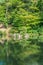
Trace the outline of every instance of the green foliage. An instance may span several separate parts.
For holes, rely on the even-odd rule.
[[[43,44],[43,1],[41,0],[0,0],[0,23],[5,24],[3,25],[7,27],[5,28],[7,28],[11,27],[10,31],[8,32],[12,34],[12,36],[10,40],[4,40],[4,41],[3,45],[0,41],[0,59],[4,59],[6,63],[6,65],[28,65],[30,63],[32,65],[31,63],[33,62],[34,64],[35,61],[40,62],[40,61],[41,59],[42,61],[41,60],[42,63],[39,64],[42,65],[43,65],[43,60],[43,58],[42,59],[41,56],[43,57],[43,55],[42,55],[43,53],[43,46],[42,48]],[[23,35],[23,39],[21,40],[16,40],[16,41],[12,38],[14,33],[21,33]],[[30,37],[29,38],[28,40],[24,39],[25,32],[26,33],[28,33]],[[2,33],[0,31],[0,37],[2,37]],[[5,36],[7,35],[3,33],[4,37]],[[2,39],[1,41],[3,41]]]

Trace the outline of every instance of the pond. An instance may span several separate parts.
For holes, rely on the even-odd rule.
[[[4,65],[6,63],[4,61],[0,61],[0,65]]]
[[[30,63],[26,63],[26,65],[38,65],[40,64],[36,61]]]

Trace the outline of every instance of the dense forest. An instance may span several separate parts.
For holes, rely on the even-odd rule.
[[[43,65],[43,0],[0,0],[0,65]]]

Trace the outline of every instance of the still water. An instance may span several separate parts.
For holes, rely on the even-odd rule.
[[[26,63],[26,65],[39,65],[39,63],[35,61],[36,62]]]
[[[4,61],[0,61],[0,65],[4,65]]]
[[[36,62],[26,63],[26,65],[39,65],[39,63],[35,61]],[[0,61],[0,65],[4,65],[6,64],[2,61]]]

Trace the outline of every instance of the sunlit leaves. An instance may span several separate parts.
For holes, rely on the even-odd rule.
[[[39,6],[41,5],[42,7],[41,2],[42,4],[41,0],[40,1],[38,0],[6,0],[5,2],[1,4],[0,5],[0,22],[1,22],[5,25],[3,26],[7,26],[7,28],[11,27],[11,29],[9,31],[8,35],[10,38],[10,40],[8,41],[9,40],[5,39],[5,37],[4,38],[5,40],[5,43],[3,44],[1,43],[0,45],[3,45],[1,46],[0,47],[1,51],[0,49],[0,54],[1,52],[0,57],[5,57],[6,55],[6,59],[4,60],[8,61],[6,60],[10,61],[6,64],[9,65],[15,65],[13,64],[18,65],[26,65],[25,59],[27,58],[28,59],[29,58],[28,62],[30,59],[30,61],[34,60],[35,57],[35,59],[36,61],[36,57],[34,55],[36,55],[37,56],[38,55],[40,51],[41,43],[43,43],[43,11],[41,11],[40,12],[40,7],[41,9],[42,10],[43,10],[43,9]],[[18,40],[15,41],[14,39],[16,38],[14,38],[15,34],[14,33],[19,33],[19,37],[18,34],[17,35]],[[22,38],[20,41],[20,34],[22,34]],[[33,59],[28,57],[32,56],[33,57],[34,56],[34,57]],[[5,32],[3,32],[3,35],[5,36],[5,34],[4,35]],[[0,32],[0,38],[2,34]],[[29,34],[29,38],[27,40],[27,38]],[[24,33],[28,33],[28,35],[26,34]],[[10,37],[10,33],[12,36]],[[40,58],[38,57],[37,57],[38,59]],[[1,0],[0,1],[0,3],[1,3]],[[5,0],[2,1],[3,2]]]

